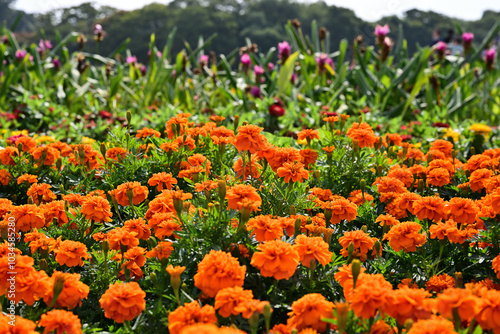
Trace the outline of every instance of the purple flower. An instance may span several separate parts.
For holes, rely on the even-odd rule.
[[[48,50],[49,50],[53,47],[50,41],[48,40],[46,40],[40,39],[37,50],[39,53],[43,53]]]
[[[209,57],[210,56],[206,55],[202,54],[199,59],[199,64],[203,66],[207,66],[208,65]]]
[[[137,62],[137,58],[134,56],[129,56],[126,58],[126,62],[129,64],[135,64]]]
[[[249,67],[251,63],[251,59],[249,55],[245,53],[241,56],[240,60],[243,66]]]
[[[377,25],[375,29],[375,34],[378,39],[383,40],[387,35],[390,31],[389,25],[387,24],[383,25],[385,26]]]
[[[294,74],[293,72],[290,80],[293,85],[295,85],[295,84],[297,81],[297,75],[294,71]]]
[[[147,69],[145,65],[142,65],[140,69],[140,71],[143,77],[144,75],[145,77],[147,70]]]
[[[462,35],[463,42],[466,43],[470,43],[472,42],[474,38],[474,34],[469,32],[464,32]]]
[[[291,52],[291,48],[288,42],[286,41],[284,41],[278,44],[278,57],[284,62],[290,56]]]
[[[19,50],[16,50],[15,55],[17,59],[21,61],[22,60],[24,59],[27,54],[28,54],[26,50],[21,49],[17,49]]]
[[[269,72],[273,71],[275,66],[274,65],[273,63],[268,63],[267,67]]]
[[[254,71],[256,76],[260,76],[264,74],[264,70],[263,67],[256,65],[254,67]]]
[[[329,58],[327,54],[323,53],[321,53],[317,58],[316,56],[316,61],[320,73],[324,73],[326,69],[326,65],[328,64],[333,70],[334,65],[332,59]]]
[[[447,44],[442,41],[439,41],[435,46],[436,50],[439,52],[443,53],[445,52],[447,48]]]
[[[261,92],[259,87],[257,86],[252,86],[250,90],[251,95],[256,98],[260,97]]]
[[[96,24],[94,27],[94,33],[95,35],[102,34],[103,30],[102,26],[100,24]]]
[[[61,62],[58,58],[54,58],[52,61],[52,63],[55,70],[56,68],[56,70],[60,67],[61,63]]]
[[[496,51],[493,47],[485,52],[485,60],[488,62],[494,62],[494,61],[496,57]]]

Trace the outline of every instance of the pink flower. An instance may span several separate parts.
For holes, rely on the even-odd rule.
[[[326,69],[326,65],[328,64],[333,70],[334,66],[333,61],[329,58],[327,54],[323,53],[321,53],[317,58],[316,56],[316,61],[320,73],[324,73]]]
[[[137,62],[137,58],[134,56],[129,56],[126,58],[126,62],[129,64],[135,64]]]
[[[375,34],[378,39],[383,40],[387,35],[390,31],[389,25],[387,24],[383,25],[385,26],[377,25],[375,29]]]
[[[260,76],[264,74],[264,70],[263,67],[256,65],[255,64],[254,69],[255,75]]]
[[[278,44],[278,57],[284,62],[290,56],[291,52],[291,48],[288,42],[286,41],[284,41]]]
[[[44,53],[52,48],[52,45],[50,41],[48,40],[46,40],[40,39],[37,50],[40,53]]]
[[[485,60],[488,62],[494,62],[494,61],[496,57],[496,50],[492,48],[488,50],[487,50],[485,54]]]
[[[259,87],[257,86],[252,86],[250,90],[250,93],[253,97],[258,98],[260,97],[261,92]]]
[[[26,50],[21,49],[17,49],[19,50],[16,50],[15,55],[18,60],[23,60],[27,54],[28,54]]]
[[[251,59],[249,55],[245,53],[241,56],[240,60],[243,66],[250,66],[251,62]]]
[[[209,57],[206,55],[202,54],[199,59],[199,64],[202,66],[206,66],[208,65]]]
[[[442,41],[439,41],[435,46],[436,50],[441,53],[444,53],[445,52],[447,48],[447,44]]]
[[[268,63],[267,67],[269,72],[273,71],[275,66],[274,65],[273,63]]]
[[[100,24],[96,24],[94,27],[94,33],[95,35],[102,34],[103,30],[102,26]]]
[[[464,32],[462,35],[463,42],[466,43],[470,43],[472,42],[474,38],[474,34],[469,32]]]

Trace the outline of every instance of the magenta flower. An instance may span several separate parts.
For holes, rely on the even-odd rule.
[[[494,48],[490,48],[492,49],[487,50],[485,54],[485,60],[488,62],[494,62],[494,61],[496,57],[496,50]]]
[[[264,74],[264,70],[263,67],[259,66],[260,65],[255,65],[254,68],[255,75],[260,76]]]
[[[269,72],[273,71],[275,66],[273,63],[268,63],[267,67]]]
[[[140,69],[141,75],[144,76],[146,75],[147,69],[145,65],[142,65]]]
[[[243,66],[250,66],[251,64],[251,59],[249,55],[245,53],[241,56],[240,60]]]
[[[202,54],[199,59],[199,64],[202,66],[206,66],[208,65],[209,57],[210,56],[206,55]]]
[[[328,64],[332,69],[334,68],[334,64],[332,60],[332,59],[329,58],[327,54],[323,53],[322,53],[317,57],[316,58],[316,62],[318,66],[319,72],[321,74],[325,72],[326,70],[326,65]]]
[[[470,43],[472,42],[474,38],[474,34],[469,32],[464,32],[462,35],[463,42],[466,43]]]
[[[59,69],[60,65],[61,65],[61,61],[57,58],[55,58],[52,60],[52,64],[54,68],[55,69],[57,69],[55,70]]]
[[[156,52],[158,58],[161,58],[162,57],[162,53],[159,51]],[[149,58],[151,55],[151,50],[148,50],[147,54]]]
[[[21,49],[17,49],[19,50],[16,50],[15,55],[17,59],[21,61],[22,60],[24,59],[27,54],[28,54],[26,50]]]
[[[129,56],[126,58],[126,62],[129,64],[135,64],[137,62],[137,58],[134,56]]]
[[[295,86],[295,82],[296,83],[298,78],[296,73],[294,71],[294,74],[293,72],[290,80],[293,86],[294,84]]]
[[[37,50],[38,52],[43,54],[44,53],[48,50],[49,50],[53,47],[50,41],[48,40],[46,40],[40,39]]]
[[[442,41],[439,41],[435,46],[436,50],[439,52],[443,53],[445,52],[447,48],[447,44]]]
[[[390,31],[389,25],[387,24],[383,25],[385,26],[377,25],[375,29],[375,34],[378,39],[382,40],[387,36]]]
[[[286,41],[284,41],[278,44],[278,56],[284,63],[289,56],[290,56],[291,52],[291,48],[288,42]]]
[[[255,98],[259,98],[261,94],[261,91],[259,87],[257,86],[252,86],[250,90],[250,94]]]

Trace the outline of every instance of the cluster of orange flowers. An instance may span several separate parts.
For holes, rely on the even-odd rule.
[[[136,138],[142,145],[138,150],[144,159],[154,159],[158,155],[177,158],[171,170],[150,174],[141,182],[131,181],[115,185],[108,191],[76,187],[70,192],[55,189],[44,175],[16,174],[14,167],[32,160],[39,169],[52,169],[64,175],[62,160],[98,180],[137,152],[118,147],[96,149],[90,144],[70,145],[60,142],[39,145],[34,138],[23,136],[0,151],[0,187],[19,187],[28,204],[15,205],[16,200],[0,199],[0,236],[6,240],[11,220],[15,221],[15,235],[24,241],[32,256],[16,251],[16,292],[13,302],[31,306],[40,300],[54,309],[43,314],[37,323],[18,317],[19,327],[26,333],[34,333],[37,326],[56,332],[82,333],[80,320],[71,311],[92,293],[76,271],[94,261],[89,243],[50,237],[52,228],[76,230],[86,242],[94,240],[104,255],[117,264],[118,280],[99,296],[99,302],[105,317],[120,323],[133,320],[146,309],[145,275],[159,266],[147,266],[157,260],[169,274],[173,291],[178,292],[185,267],[174,267],[170,258],[178,249],[177,240],[187,233],[186,223],[228,210],[235,220],[222,222],[230,234],[241,233],[250,241],[244,245],[232,243],[226,249],[208,251],[199,263],[191,281],[200,292],[199,299],[180,306],[168,314],[168,328],[172,334],[197,332],[240,333],[238,329],[218,327],[217,313],[224,318],[243,317],[252,325],[260,315],[268,319],[275,305],[254,298],[254,292],[244,288],[250,272],[275,280],[292,280],[305,272],[314,280],[318,265],[331,268],[334,247],[347,263],[338,268],[334,277],[343,289],[343,302],[332,303],[320,293],[306,294],[291,303],[286,323],[274,325],[270,333],[319,333],[330,329],[345,330],[349,312],[363,320],[383,316],[372,325],[371,333],[389,333],[392,329],[384,320],[387,315],[403,326],[414,323],[408,333],[453,333],[457,316],[467,326],[473,320],[484,329],[500,333],[500,289],[491,278],[463,285],[447,274],[431,276],[422,289],[409,278],[396,288],[381,274],[369,274],[360,262],[375,259],[391,248],[402,256],[426,247],[426,243],[436,242],[465,245],[488,232],[488,219],[494,220],[500,212],[500,149],[490,149],[463,162],[458,160],[452,143],[436,139],[425,153],[396,134],[377,135],[366,122],[355,122],[344,133],[352,142],[353,155],[361,149],[386,160],[386,165],[372,171],[377,177],[371,186],[364,184],[342,196],[320,186],[321,168],[330,161],[336,149],[333,145],[322,147],[318,130],[304,129],[297,134],[297,141],[303,148],[273,146],[258,126],[245,124],[233,131],[219,124],[225,119],[217,115],[200,127],[189,121],[190,114],[178,114],[167,122],[164,141],[160,132],[146,127],[137,131]],[[266,210],[266,197],[275,193],[262,182],[266,172],[290,189],[298,189],[298,183],[314,182],[315,187],[308,188],[306,208],[300,215],[290,209],[290,215],[278,216]],[[194,153],[213,148],[218,159],[231,149],[234,154],[232,175],[214,175],[218,161],[209,154]],[[9,265],[9,243],[0,244],[0,292],[7,296]],[[361,229],[356,226],[358,217],[376,208],[380,214]],[[495,255],[488,269],[500,280],[500,255]],[[51,258],[60,266],[49,276],[45,270]],[[332,130],[339,118],[333,116],[325,119]],[[0,314],[0,331],[5,328],[8,318]],[[491,243],[475,242],[474,247],[493,248]],[[442,190],[446,188],[453,197],[445,200]],[[323,319],[336,318],[335,327]],[[195,206],[202,197],[206,206]],[[121,212],[134,217],[122,220]],[[341,118],[342,130],[346,120],[345,115]],[[338,130],[331,135],[341,137]]]

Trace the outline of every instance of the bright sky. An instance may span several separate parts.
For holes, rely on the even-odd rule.
[[[409,9],[417,8],[423,10],[430,10],[458,18],[470,20],[476,20],[480,18],[484,10],[491,9],[491,10],[500,11],[500,1],[496,0],[421,0],[417,1],[413,0],[380,0],[376,1],[370,0],[326,0],[327,3],[342,7],[350,8],[360,17],[368,21],[374,21],[388,15],[399,15]],[[70,7],[90,0],[16,0],[15,7],[30,13],[43,12],[62,7]],[[97,0],[93,0],[94,3],[101,5],[106,5],[120,9],[129,10],[140,8],[147,4],[155,2],[167,4],[169,0]]]

